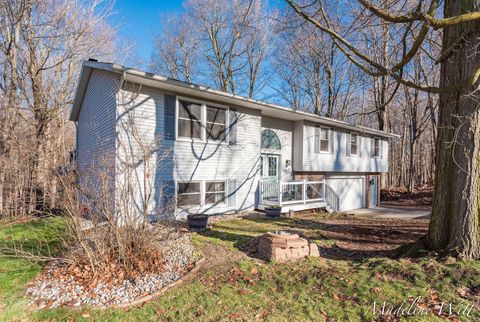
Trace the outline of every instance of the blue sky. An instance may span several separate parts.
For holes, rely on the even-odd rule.
[[[110,22],[115,26],[119,27],[119,34],[129,40],[135,42],[135,53],[142,59],[149,60],[152,50],[152,44],[154,35],[159,32],[159,21],[161,13],[178,11],[182,11],[182,1],[162,0],[116,0],[115,4],[114,13],[110,18]]]
[[[130,42],[134,42],[135,46],[135,54],[145,62],[150,60],[153,47],[153,39],[155,35],[160,32],[159,26],[160,16],[165,13],[183,11],[182,0],[115,0],[114,14],[109,18],[109,22],[114,26],[119,27],[118,33]],[[283,0],[270,0],[270,5],[277,6],[285,5]]]
[[[153,40],[156,34],[161,33],[160,24],[160,16],[170,12],[178,12],[183,10],[183,0],[116,0],[113,15],[109,18],[109,22],[114,26],[118,28],[118,33],[120,37],[127,40],[129,44],[133,44],[133,55],[130,55],[124,63],[129,66],[143,69],[148,71],[148,67],[153,49]],[[277,92],[266,86],[259,92],[261,99],[278,102]],[[279,7],[284,4],[284,0],[270,0],[270,5]]]

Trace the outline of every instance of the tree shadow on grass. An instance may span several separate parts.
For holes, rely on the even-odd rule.
[[[318,241],[321,257],[337,260],[350,260],[359,261],[371,258],[397,257],[399,253],[398,249],[414,242],[425,234],[425,229],[407,222],[403,223],[390,224],[382,221],[373,221],[351,220],[351,222],[333,223],[319,221],[306,218],[285,218],[271,219],[258,217],[248,218],[242,219],[242,225],[237,223],[231,228],[228,222],[219,223],[201,234],[205,236],[232,243],[234,247],[250,256],[254,253],[249,244],[253,238],[270,231],[279,230],[285,230],[293,233],[297,233],[311,241]],[[345,218],[338,218],[344,221]]]

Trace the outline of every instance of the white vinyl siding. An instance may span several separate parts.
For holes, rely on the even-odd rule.
[[[112,189],[112,192],[107,194],[109,198],[113,198],[109,201],[113,207],[114,201],[114,191],[115,185],[108,175],[106,183],[105,177],[106,171],[114,176],[115,174],[116,132],[115,128],[116,114],[116,99],[120,81],[119,75],[104,71],[92,70],[78,118],[77,137],[77,145],[76,149],[78,178],[81,186],[93,195],[97,189],[100,194],[103,192],[98,190]]]
[[[188,207],[188,213],[178,209],[177,218],[185,217],[189,213],[198,213],[215,214],[233,211],[253,210],[255,205],[255,197],[259,175],[261,117],[258,112],[238,107],[234,107],[238,116],[236,144],[231,145],[224,142],[209,140],[193,140],[189,138],[174,140],[161,140],[164,132],[164,97],[162,91],[144,85],[136,96],[136,101],[143,102],[136,107],[136,113],[140,118],[141,129],[145,141],[158,141],[159,148],[152,160],[159,159],[157,163],[151,162],[158,167],[152,173],[155,178],[154,189],[150,207],[154,211],[158,203],[158,195],[165,182],[190,182],[221,181],[226,182],[226,197],[229,201],[216,204],[205,204]],[[203,104],[201,100],[185,97],[176,97],[180,100]],[[217,106],[208,102],[208,106]],[[218,104],[218,108],[222,108],[222,104]],[[167,153],[168,157],[163,156]]]
[[[351,157],[349,151],[350,143],[350,133],[332,128],[331,131],[331,139],[332,153],[316,153],[316,137],[315,133],[318,128],[315,123],[305,122],[301,136],[303,136],[303,145],[297,149],[297,154],[301,153],[301,160],[302,158],[301,168],[297,165],[295,169],[297,171],[339,172],[384,172],[388,171],[388,157],[374,158],[372,150],[373,146],[369,137],[358,135],[358,157]],[[381,155],[388,156],[388,143],[386,139],[380,139],[379,146]],[[296,131],[300,131],[300,127],[295,127]]]
[[[91,74],[78,119],[77,144],[77,162],[79,169],[84,170],[95,163],[103,162],[106,158],[106,154],[111,155],[115,150],[115,128],[116,106],[116,94],[118,90],[119,82],[119,78],[115,74],[107,72],[94,70]]]

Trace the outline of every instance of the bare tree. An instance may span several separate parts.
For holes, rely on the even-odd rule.
[[[152,59],[152,69],[156,72],[170,77],[188,82],[192,82],[194,73],[198,72],[198,43],[197,36],[190,19],[185,19],[184,15],[169,15],[161,18],[164,22],[163,31],[154,39],[154,51]]]
[[[270,27],[272,20],[268,15],[266,2],[259,0],[242,1],[210,0],[190,0],[185,2],[186,12],[170,14],[168,18],[163,19],[162,31],[155,40],[155,52],[152,58],[152,65],[154,70],[172,77],[190,82],[197,82],[209,85],[226,92],[246,95],[252,97],[260,91],[265,84],[263,68],[268,56],[272,35],[270,31]]]
[[[272,62],[275,68],[276,73],[281,80],[276,87],[277,91],[295,108],[309,111],[321,115],[343,119],[347,117],[353,104],[355,88],[360,83],[353,74],[357,74],[352,65],[344,57],[340,56],[332,41],[322,33],[292,16],[287,14],[283,18],[284,22],[280,24],[275,47],[276,55]],[[285,91],[286,86],[289,90]]]
[[[48,0],[37,1],[19,0],[6,1],[0,12],[2,25],[0,37],[1,49],[0,58],[3,68],[1,94],[2,99],[1,112],[2,118],[3,148],[0,158],[3,165],[0,178],[1,212],[5,217],[14,214],[31,214],[35,211],[41,212],[53,205],[57,185],[54,175],[56,167],[51,168],[50,160],[64,160],[73,144],[73,129],[66,121],[72,99],[80,61],[91,56],[106,57],[114,50],[114,31],[105,22],[111,10],[111,3],[98,0],[61,2]],[[68,138],[58,136],[68,134]]]
[[[443,10],[443,17],[436,18],[439,0],[429,1],[426,7],[424,2],[413,3],[404,1],[391,3],[383,0],[379,6],[367,0],[359,0],[360,5],[370,14],[409,30],[399,41],[409,43],[408,49],[401,55],[400,59],[385,65],[371,58],[355,44],[352,38],[348,39],[332,28],[321,1],[316,2],[320,18],[292,1],[287,0],[288,4],[302,17],[319,29],[332,37],[339,49],[357,66],[370,75],[376,77],[390,76],[400,83],[411,88],[440,95],[436,169],[434,202],[428,237],[428,245],[433,249],[468,258],[480,258],[480,232],[479,209],[480,195],[478,188],[480,177],[480,129],[478,125],[480,121],[478,82],[480,75],[480,54],[479,48],[480,31],[478,27],[480,2],[476,0],[461,1],[445,0]],[[434,59],[436,63],[441,64],[441,77],[439,87],[427,82],[418,83],[408,77],[409,69],[412,60],[419,52],[429,50],[424,44],[428,33],[433,29],[443,29],[442,53]]]

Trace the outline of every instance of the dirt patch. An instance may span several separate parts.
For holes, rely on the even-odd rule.
[[[205,262],[203,266],[199,271],[205,271],[212,267],[219,266],[228,266],[232,265],[241,259],[246,257],[245,253],[239,252],[233,252],[229,249],[224,246],[213,244],[209,244],[201,247],[201,252],[205,258]]]
[[[426,186],[424,187],[418,187],[414,192],[409,192],[405,189],[395,188],[397,189],[381,189],[381,206],[388,206],[405,207],[421,209],[429,210],[431,208],[433,200],[433,186]]]
[[[358,258],[377,257],[390,257],[397,254],[396,249],[406,244],[414,242],[426,234],[428,227],[428,219],[422,219],[403,220],[385,219],[371,220],[363,219],[352,219],[348,220],[323,220],[324,227],[318,231],[322,237],[330,242],[330,245],[321,245],[321,256],[334,259]]]
[[[321,257],[335,260],[348,259],[359,259],[375,257],[395,257],[398,253],[397,249],[406,244],[414,243],[427,233],[429,219],[389,219],[359,218],[353,215],[329,214],[295,214],[295,218],[283,218],[276,221],[269,221],[261,219],[255,220],[248,217],[241,229],[247,231],[263,230],[258,227],[263,223],[270,226],[272,230],[284,230],[297,234],[310,241],[318,244]],[[206,259],[204,269],[220,265],[226,267],[245,256],[256,259],[260,262],[264,262],[257,255],[256,250],[252,248],[251,241],[255,239],[255,235],[248,235],[249,241],[242,241],[242,243],[235,243],[237,251],[233,251],[227,247],[213,243],[207,243],[201,248]],[[244,237],[238,229],[238,223],[232,225],[233,234],[224,233],[229,225],[228,221],[222,224],[221,231],[217,234],[212,234],[217,238],[231,241],[231,234],[238,238]],[[210,229],[215,232],[216,224]]]

